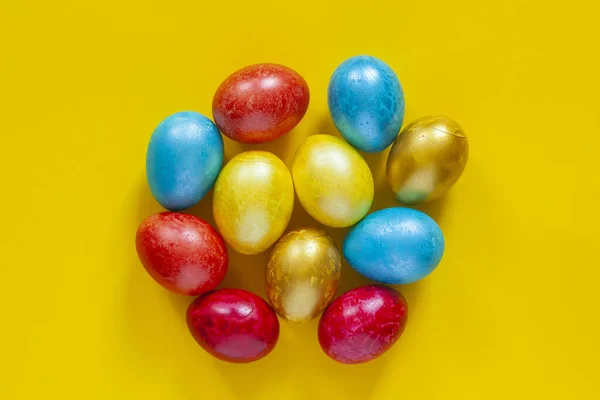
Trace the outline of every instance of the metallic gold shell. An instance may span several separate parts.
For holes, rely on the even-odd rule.
[[[281,238],[273,248],[266,270],[267,290],[267,297],[276,312],[285,319],[296,322],[308,321],[320,315],[333,297],[339,284],[341,272],[341,259],[340,254],[331,238],[323,231],[313,228],[304,228],[292,231]]]
[[[398,201],[405,204],[414,204],[436,198],[445,193],[460,177],[467,163],[469,149],[468,140],[463,130],[454,120],[441,116],[429,116],[420,119],[404,128],[392,146],[387,161],[387,175],[388,181]]]

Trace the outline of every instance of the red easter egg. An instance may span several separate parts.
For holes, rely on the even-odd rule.
[[[309,88],[304,79],[295,71],[287,67],[276,64],[256,64],[240,69],[229,76],[219,87],[214,95],[212,107],[214,120],[220,131],[234,141],[245,143],[262,143],[274,140],[288,132],[296,126],[306,113],[309,102]]]
[[[226,245],[219,233],[206,222],[195,216],[187,214],[174,212],[164,212],[150,216],[143,221],[138,229],[136,237],[136,246],[139,257],[146,271],[162,286],[176,293],[187,295],[199,295],[215,288],[224,278],[227,270],[228,256]]]
[[[237,363],[243,363],[255,361],[269,354],[276,345],[279,335],[279,322],[273,309],[260,297],[250,292],[239,289],[221,289],[204,294],[191,303],[187,311],[187,323],[190,331],[195,340],[210,354],[222,360]]]
[[[399,338],[404,330],[407,317],[407,303],[403,296],[397,291],[385,286],[371,285],[357,288],[347,292],[332,302],[325,311],[321,317],[318,329],[318,338],[323,351],[331,358],[341,363],[348,364],[357,364],[373,360],[388,350]]]

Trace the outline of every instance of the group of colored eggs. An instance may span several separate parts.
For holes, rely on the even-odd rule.
[[[375,194],[372,173],[358,150],[377,153],[392,145],[387,162],[387,177],[398,202],[413,204],[440,196],[460,177],[468,158],[468,141],[459,124],[445,117],[425,117],[400,130],[404,116],[404,95],[396,74],[383,62],[370,56],[356,56],[339,65],[330,80],[328,94],[329,108],[334,124],[344,139],[322,134],[309,136],[296,152],[291,172],[276,155],[263,151],[249,151],[236,155],[223,168],[224,146],[220,132],[241,143],[265,143],[286,134],[300,122],[309,107],[309,89],[303,78],[290,68],[274,64],[257,64],[232,73],[218,88],[213,100],[213,121],[196,112],[181,112],[168,117],[154,130],[147,152],[146,169],[149,186],[156,200],[169,211],[150,216],[141,223],[136,236],[137,252],[146,271],[162,286],[174,292],[198,297],[187,309],[187,323],[193,337],[209,353],[228,362],[250,362],[262,358],[274,348],[279,336],[278,316],[297,323],[321,316],[317,335],[323,351],[336,361],[350,364],[370,361],[389,349],[402,334],[407,316],[407,302],[396,289],[380,285],[363,286],[345,293],[332,302],[340,280],[342,257],[331,238],[320,229],[307,227],[284,234],[290,220],[296,194],[303,207],[317,221],[328,227],[346,227],[356,224],[344,240],[342,252],[349,265],[368,278],[387,284],[408,284],[427,276],[441,262],[445,240],[437,223],[427,215],[411,208],[397,207],[380,210],[367,216]],[[242,289],[215,289],[227,274],[228,246],[243,254],[256,254],[272,248],[265,275],[268,303],[258,296]],[[199,202],[213,188],[213,214],[217,230],[198,217],[179,212]]]

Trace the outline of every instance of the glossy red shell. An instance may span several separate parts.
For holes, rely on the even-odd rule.
[[[187,323],[190,331],[195,340],[208,352],[221,360],[238,363],[242,363],[255,361],[265,356],[272,351],[276,344],[279,336],[279,322],[273,309],[260,297],[250,292],[239,289],[221,289],[203,295],[190,304],[187,311]]]
[[[346,364],[357,364],[373,360],[388,350],[399,338],[404,330],[408,310],[406,300],[397,290],[384,286],[372,285],[357,288],[347,292],[332,302],[324,312],[319,323],[318,336],[321,347],[328,356],[337,361]]]
[[[228,259],[227,249],[224,241],[220,234],[206,222],[199,218],[188,214],[173,212],[165,212],[151,215],[143,221],[138,229],[136,237],[136,246],[139,257],[146,271],[162,286],[174,292],[186,295],[198,295],[214,289],[223,279],[227,271]]]
[[[256,64],[240,69],[228,77],[219,87],[214,95],[212,107],[214,120],[220,131],[234,141],[245,143],[262,143],[274,140],[288,132],[296,126],[306,113],[309,102],[309,89],[305,80],[295,71],[287,67],[276,64]]]

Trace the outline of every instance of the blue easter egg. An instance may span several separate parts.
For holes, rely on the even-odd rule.
[[[224,146],[220,132],[212,121],[201,114],[194,112],[179,112],[168,117],[159,124],[152,135],[147,151],[146,162],[146,175],[152,193],[156,199],[164,208],[174,211],[182,210],[192,206],[201,200],[213,186],[222,167],[224,155]]]
[[[397,136],[403,123],[405,106],[403,90],[395,73],[389,66],[379,59],[369,56],[355,56],[343,62],[334,72],[329,82],[328,95],[329,110],[333,121],[337,129],[341,134],[353,147],[366,152],[379,152],[390,146]]]
[[[394,207],[380,210],[369,215],[353,228],[346,237],[343,246],[343,253],[349,264],[361,274],[373,280],[389,284],[407,284],[422,279],[434,270],[441,260],[444,250],[444,238],[441,230],[434,220],[424,213],[414,209],[399,207]]]

